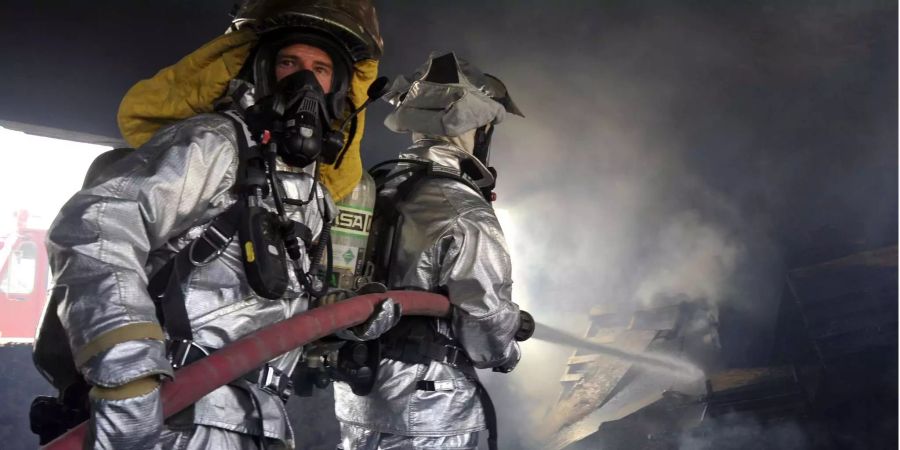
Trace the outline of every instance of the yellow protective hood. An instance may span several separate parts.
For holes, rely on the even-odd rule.
[[[214,103],[224,95],[231,80],[237,76],[256,43],[256,36],[250,29],[242,29],[216,38],[174,64],[161,70],[150,79],[141,80],[128,91],[120,104],[117,119],[122,136],[129,145],[138,147],[146,142],[162,127],[201,113],[213,112]],[[321,180],[336,201],[351,192],[361,178],[362,168],[360,149],[365,120],[364,112],[358,115],[356,130],[353,136],[344,136],[350,141],[338,168],[331,165],[323,165],[320,171]],[[374,60],[363,60],[355,63],[348,97],[355,108],[360,106],[367,98],[367,89],[377,75],[378,62]]]

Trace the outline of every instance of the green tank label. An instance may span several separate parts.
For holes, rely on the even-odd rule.
[[[372,212],[362,209],[338,205],[339,213],[335,221],[333,231],[338,233],[342,233],[365,237],[369,234],[372,220]]]
[[[351,273],[355,273],[357,268],[357,263],[361,258],[360,254],[364,250],[354,246],[337,244],[333,244],[333,253],[334,251],[333,266],[336,269],[340,269]]]

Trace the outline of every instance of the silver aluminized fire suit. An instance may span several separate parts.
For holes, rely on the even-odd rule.
[[[66,332],[77,365],[91,386],[112,388],[153,375],[174,376],[166,356],[153,303],[147,292],[148,275],[200,235],[210,221],[237,200],[233,188],[238,165],[237,135],[233,122],[221,115],[203,114],[177,123],[158,132],[150,141],[104,171],[99,181],[76,194],[61,210],[48,235],[51,265],[56,278],[52,296],[58,318]],[[226,385],[203,397],[193,408],[193,424],[173,422],[164,428],[158,386],[147,394],[125,400],[92,395],[92,421],[96,448],[136,449],[153,448],[256,448],[253,436],[260,434],[257,410],[245,390]],[[245,279],[238,239],[233,240],[222,255],[206,265],[194,269],[185,290],[185,303],[196,343],[215,350],[251,332],[306,310],[308,299],[290,269],[291,284],[284,300],[269,300],[256,296]],[[286,205],[290,217],[309,226],[317,236],[323,225],[323,210],[334,207],[328,195],[308,173],[284,172],[280,174],[286,197],[305,200],[313,187],[318,198],[303,208]],[[259,400],[264,420],[264,433],[275,447],[292,447],[293,434],[282,401],[276,394],[245,382]],[[289,374],[300,356],[298,349],[271,361],[270,366]],[[131,338],[110,347],[103,340],[125,333]],[[301,260],[305,269],[310,268],[306,254]]]
[[[436,320],[438,332],[456,341],[465,350],[476,368],[504,367],[511,368],[519,361],[519,347],[513,338],[518,327],[519,309],[511,300],[511,263],[502,230],[490,204],[475,190],[459,181],[447,179],[425,179],[397,208],[403,219],[396,257],[388,284],[391,289],[415,289],[446,292],[453,306],[450,320]],[[382,358],[373,391],[368,396],[356,396],[345,383],[335,383],[336,416],[341,421],[344,450],[375,450],[423,448],[476,448],[478,431],[486,428],[484,415],[476,390],[474,367],[463,365],[456,367],[435,360],[428,364],[413,364]],[[458,170],[463,158],[481,165],[477,159],[450,142],[426,139],[417,142],[400,157],[426,160]],[[391,181],[380,195],[393,196],[402,177]],[[434,391],[417,390],[419,380],[434,381]]]

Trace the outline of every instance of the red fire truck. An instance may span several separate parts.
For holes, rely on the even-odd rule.
[[[28,212],[23,210],[16,213],[16,225],[14,230],[4,235],[0,234],[0,343],[19,342],[32,342],[47,296],[48,286],[50,281],[48,259],[44,242],[47,229],[30,228]]]

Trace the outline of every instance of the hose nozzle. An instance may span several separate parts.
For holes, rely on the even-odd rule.
[[[521,342],[531,338],[535,330],[535,321],[532,315],[526,311],[520,309],[519,326],[514,336],[514,340]]]

